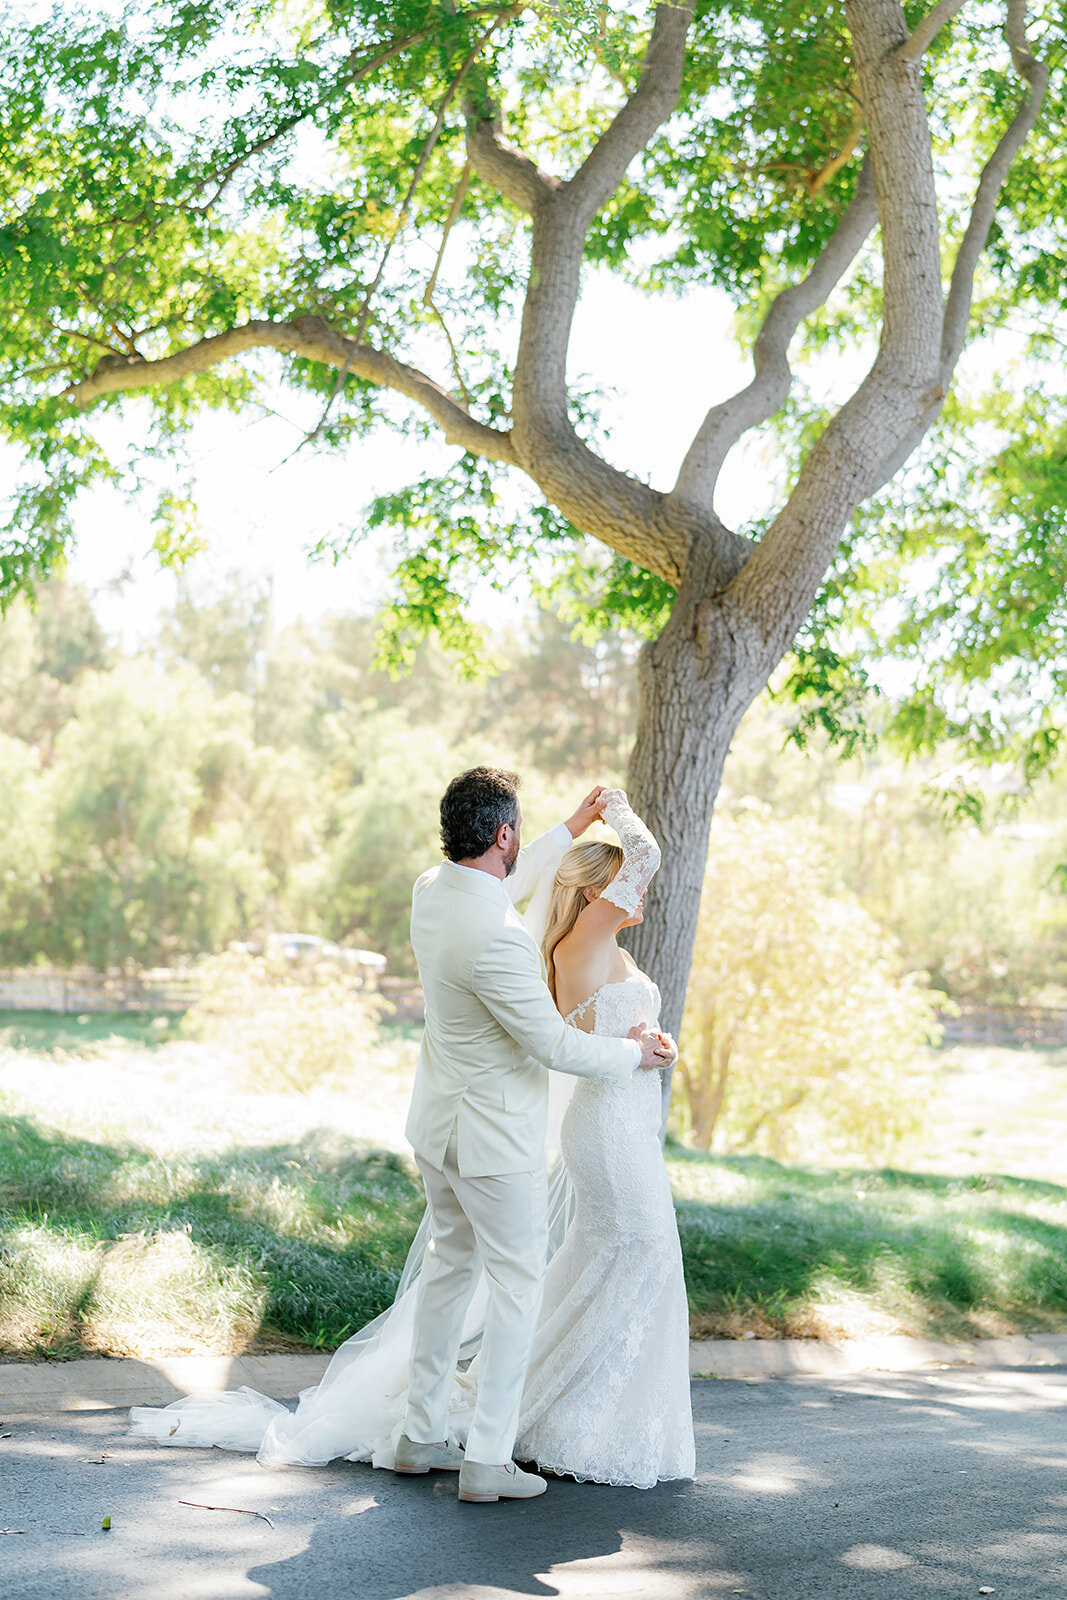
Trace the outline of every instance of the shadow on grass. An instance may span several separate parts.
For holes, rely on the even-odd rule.
[[[332,1347],[389,1305],[423,1206],[422,1188],[399,1156],[320,1129],[291,1143],[231,1149],[226,1154],[165,1160],[131,1143],[94,1141],[46,1131],[27,1117],[0,1118],[0,1339],[7,1328],[7,1348],[69,1355],[108,1347],[100,1329],[115,1323],[155,1325],[169,1313],[179,1340],[191,1321],[225,1343],[276,1334],[312,1347]]]
[[[165,1159],[131,1142],[94,1140],[48,1131],[29,1117],[0,1118],[0,1349],[68,1355],[119,1347],[139,1325],[176,1345],[191,1337],[233,1349],[277,1338],[330,1349],[389,1305],[424,1204],[420,1184],[403,1158],[324,1128],[288,1142]],[[948,1177],[890,1169],[840,1171],[786,1166],[761,1158],[712,1158],[673,1148],[668,1150],[691,1308],[703,1331],[740,1332],[746,1321],[758,1332],[805,1333],[826,1325],[826,1308],[851,1299],[908,1331],[963,1335],[1063,1325],[1067,1318],[1067,1187],[1005,1176]]]
[[[750,1313],[762,1324],[757,1331],[805,1332],[826,1318],[822,1308],[856,1296],[909,1331],[958,1336],[1063,1325],[1067,1318],[1067,1187],[1001,1175],[944,1176],[890,1169],[846,1170],[788,1167],[764,1158],[714,1158],[673,1148],[669,1151],[691,1307],[697,1318]]]

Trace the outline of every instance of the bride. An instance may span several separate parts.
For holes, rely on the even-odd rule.
[[[688,1376],[688,1317],[680,1250],[670,1190],[659,1142],[660,1081],[657,1073],[637,1070],[624,1089],[588,1078],[577,1080],[561,1126],[562,1160],[553,1178],[560,1222],[574,1215],[550,1267],[523,1396],[515,1455],[556,1473],[593,1481],[639,1487],[693,1475],[694,1451]],[[425,1225],[413,1245],[394,1306],[338,1349],[320,1385],[303,1392],[295,1412],[252,1389],[190,1397],[163,1408],[133,1408],[130,1431],[166,1444],[254,1451],[265,1465],[321,1464],[341,1456],[390,1468],[404,1417],[417,1275],[427,1237]],[[615,828],[621,843],[585,842],[567,851],[552,886],[543,944],[553,998],[568,1023],[589,1032],[622,1038],[638,1023],[656,1026],[659,990],[617,945],[616,933],[641,921],[642,897],[659,863],[659,847],[617,789],[601,796],[602,817]],[[457,1377],[450,1424],[462,1443],[473,1412],[478,1357]],[[475,1294],[464,1329],[468,1351],[476,1345],[485,1311],[485,1294]]]
[[[515,1455],[561,1475],[638,1487],[693,1475],[694,1449],[688,1366],[688,1308],[675,1214],[660,1142],[661,1086],[658,1074],[637,1071],[624,1088],[595,1079],[570,1080],[572,1095],[561,1128],[561,1147],[576,1206],[562,1249],[551,1260],[522,1403]],[[659,847],[618,789],[602,795],[602,818],[616,830],[622,846],[600,841],[579,842],[568,851],[557,872],[542,946],[551,993],[567,1023],[603,1035],[623,1038],[638,1023],[657,1028],[660,996],[656,986],[617,945],[617,932],[641,922],[643,895],[660,862]]]

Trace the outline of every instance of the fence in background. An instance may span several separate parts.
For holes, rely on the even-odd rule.
[[[17,970],[0,970],[0,1010],[23,1011],[32,1010],[71,1014],[102,1012],[182,1012],[195,1002],[199,990],[193,974],[171,969],[101,972],[88,968],[61,970],[32,968]]]
[[[943,1029],[943,1047],[984,1045],[1004,1047],[1022,1046],[1043,1047],[1067,1046],[1067,1008],[971,1006],[961,1005],[955,1015],[942,1014],[940,1019]]]
[[[199,993],[194,973],[175,969],[100,972],[87,968],[66,971],[34,968],[0,971],[0,1011],[43,1011],[72,1014],[100,1012],[182,1012],[195,1003]],[[961,1005],[952,1015],[942,1013],[943,1046],[1067,1047],[1067,1007],[1005,1007]],[[421,1023],[424,1017],[422,992],[416,981],[395,977],[382,977],[376,987],[393,1007],[389,1020],[405,1023]]]
[[[40,1011],[69,1014],[113,1012],[142,1013],[182,1013],[200,997],[196,974],[190,970],[164,969],[101,972],[88,968],[66,970],[32,968],[0,971],[0,1011]],[[401,1022],[421,1022],[423,1018],[422,991],[414,981],[387,977],[374,984],[375,974],[371,971],[365,978],[369,986],[378,987],[394,1008],[389,1019]]]
[[[392,1008],[385,1020],[389,1022],[421,1024],[425,1019],[423,992],[417,981],[398,977],[381,977],[377,986],[379,993],[390,1002]]]

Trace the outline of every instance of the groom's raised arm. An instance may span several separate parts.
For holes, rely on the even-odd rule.
[[[602,796],[607,792],[603,785],[597,785],[583,799],[569,818],[536,839],[520,852],[514,872],[505,881],[505,889],[513,905],[519,905],[531,895],[544,900],[543,910],[546,914],[552,880],[566,851],[600,815]],[[535,925],[546,920],[545,915],[532,917]]]
[[[504,880],[504,888],[512,904],[518,906],[547,881],[551,882],[563,856],[574,840],[566,822],[560,823],[535,839],[521,850],[513,873]]]
[[[590,1077],[625,1084],[641,1061],[642,1051],[636,1040],[601,1038],[568,1026],[560,1015],[543,980],[537,954],[528,934],[522,928],[506,927],[492,938],[473,964],[472,989],[502,1028],[531,1056],[547,1068],[580,1077]]]

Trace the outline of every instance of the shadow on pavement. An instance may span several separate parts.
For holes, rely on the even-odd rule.
[[[699,1477],[646,1492],[554,1481],[535,1502],[461,1506],[452,1475],[410,1479],[344,1462],[322,1469],[263,1470],[247,1457],[222,1452],[170,1450],[128,1438],[124,1413],[110,1412],[14,1417],[0,1425],[0,1529],[20,1530],[0,1539],[0,1592],[11,1600],[350,1600],[517,1600],[530,1595],[576,1600],[891,1600],[958,1600],[986,1589],[1000,1600],[1062,1600],[1067,1590],[1067,1368],[1040,1369],[694,1383]]]
[[[368,1502],[352,1511],[359,1523],[358,1532],[341,1520],[316,1528],[306,1550],[284,1561],[252,1568],[247,1575],[275,1600],[301,1600],[344,1577],[345,1591],[364,1600],[402,1600],[434,1593],[586,1597],[644,1595],[688,1597],[741,1584],[740,1576],[723,1568],[723,1549],[709,1537],[694,1536],[690,1484],[664,1485],[650,1492],[554,1481],[540,1499],[523,1504],[468,1505],[458,1502],[454,1480],[381,1486],[381,1474],[364,1468]]]

